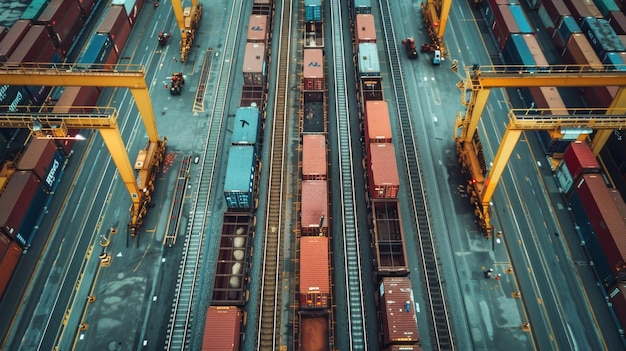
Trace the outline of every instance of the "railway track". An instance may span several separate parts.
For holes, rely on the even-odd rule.
[[[358,236],[359,230],[356,215],[354,188],[355,190],[350,124],[348,112],[349,108],[347,100],[346,73],[344,51],[344,44],[342,32],[343,24],[340,0],[330,0],[331,14],[331,38],[333,45],[333,73],[335,89],[333,99],[335,103],[337,128],[338,132],[339,172],[341,200],[340,207],[342,215],[341,227],[338,226],[336,231],[343,234],[344,258],[349,339],[350,350],[368,350],[368,346],[365,322],[362,284],[360,251]]]
[[[266,216],[264,231],[262,277],[260,291],[260,298],[257,343],[257,350],[276,350],[281,345],[280,331],[282,307],[282,254],[281,247],[283,231],[288,231],[284,228],[283,217],[285,210],[286,202],[284,198],[284,179],[287,175],[286,134],[288,117],[287,95],[289,84],[289,70],[291,19],[291,1],[282,1],[281,10],[275,13],[281,16],[278,46],[276,93],[274,102],[275,110],[272,122],[272,136],[269,142],[271,150],[269,165],[268,196],[265,212]]]
[[[432,348],[438,350],[453,350],[455,347],[443,289],[436,249],[431,229],[429,212],[422,184],[422,177],[420,167],[419,154],[415,141],[414,128],[406,97],[403,73],[398,51],[398,45],[390,12],[389,0],[379,1],[379,6],[383,24],[384,43],[387,47],[388,60],[391,71],[391,79],[396,100],[397,112],[401,126],[400,130],[409,180],[410,203],[413,207],[413,211],[417,225],[417,235],[427,291],[427,300],[431,316],[432,328],[434,335]]]
[[[190,350],[190,344],[193,303],[196,299],[198,293],[197,288],[198,275],[201,270],[204,235],[211,215],[209,200],[215,183],[212,175],[214,171],[219,150],[220,138],[220,130],[225,113],[226,99],[228,92],[232,67],[232,60],[221,59],[218,71],[219,77],[215,97],[211,99],[214,103],[211,109],[213,118],[208,118],[207,135],[201,160],[202,166],[197,177],[198,182],[192,202],[192,206],[181,261],[179,268],[175,296],[168,326],[164,350]],[[223,57],[234,57],[235,40],[226,40],[224,49]],[[239,4],[238,8],[233,7],[230,19],[231,24],[240,17],[243,5]],[[239,26],[229,25],[228,38],[236,37]]]

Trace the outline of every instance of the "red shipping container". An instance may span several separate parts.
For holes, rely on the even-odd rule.
[[[305,49],[303,56],[303,80],[304,90],[307,91],[324,90],[325,86],[324,76],[323,55],[322,49]]]
[[[378,101],[366,101],[364,118],[365,116],[365,134],[366,138],[365,142],[368,147],[370,143],[392,143],[392,135],[388,103],[383,100]]]
[[[595,4],[591,1],[571,0],[564,0],[565,5],[567,6],[572,16],[580,23],[583,17],[589,17],[604,18],[602,14]]]
[[[14,62],[18,63],[29,62],[49,62],[56,52],[55,47],[50,37],[48,29],[43,25],[33,25],[29,30],[19,45],[15,49],[8,59],[8,62]],[[41,57],[45,59],[42,61],[38,60]]]
[[[207,311],[205,322],[205,328],[202,346],[202,351],[238,351],[241,337],[241,329],[243,321],[243,314],[236,306],[210,306]]]
[[[626,204],[620,192],[616,189],[609,189],[609,192],[618,210],[623,221],[626,222]]]
[[[268,23],[268,16],[264,15],[251,15],[249,23],[247,37],[247,43],[258,43],[267,44],[269,38]]]
[[[94,7],[95,1],[97,0],[78,0],[80,8],[81,8],[83,16],[86,20],[89,16]]]
[[[323,236],[304,236],[300,238],[300,255],[299,259],[300,281],[299,285],[300,303],[300,309],[324,309],[329,307],[330,293],[330,285],[329,281],[330,277],[328,250],[328,238]]]
[[[319,134],[304,134],[302,137],[303,141],[302,152],[302,180],[325,180],[327,175],[327,169],[328,165],[327,158],[326,139],[325,135]]]
[[[356,44],[365,43],[376,43],[376,30],[374,18],[372,14],[356,14]]]
[[[571,16],[571,13],[567,6],[563,0],[552,0],[548,1],[542,1],[541,4],[545,9],[553,23],[556,28],[559,24],[562,16]]]
[[[44,24],[48,26],[52,38],[62,55],[65,55],[78,35],[84,23],[81,7],[77,1],[52,0],[46,7],[44,11],[37,20],[37,24]]]
[[[33,24],[30,20],[17,20],[11,27],[11,28],[0,42],[0,62],[6,62],[9,57],[20,43],[24,37],[28,32],[30,28]]]
[[[126,14],[127,14],[127,18],[131,26],[132,27],[136,21],[136,19],[143,3],[143,1],[139,2],[139,0],[112,0],[111,5],[116,5],[123,6]]]
[[[573,142],[568,146],[563,155],[563,159],[572,177],[575,181],[583,174],[587,174],[600,173],[601,169],[589,146],[584,142]]]
[[[0,260],[0,298],[1,298],[6,288],[15,269],[23,251],[23,249],[15,242],[11,242],[9,247],[4,256]]]
[[[399,187],[399,179],[394,146],[390,143],[373,143],[369,146],[368,169],[369,195],[373,198],[397,198]]]
[[[626,282],[618,282],[611,288],[606,291],[609,297],[609,301],[612,305],[614,311],[618,319],[622,326],[622,329],[626,327]]]
[[[584,174],[576,184],[575,190],[578,194],[585,210],[610,266],[618,280],[626,280],[626,226],[614,202],[602,176],[594,174]]]
[[[383,347],[388,347],[392,345],[416,345],[419,341],[419,335],[415,310],[416,310],[411,281],[408,277],[384,277],[381,282],[378,290],[382,316]]]
[[[511,33],[519,33],[520,30],[510,9],[510,5],[499,5],[493,9],[494,13],[494,23],[492,26],[492,30],[495,38],[498,43],[500,51],[502,52],[506,44],[507,40]]]
[[[13,241],[12,239],[2,232],[0,232],[0,261],[2,260],[9,248],[10,246]]]
[[[49,168],[57,148],[51,139],[41,139],[33,138],[28,145],[26,150],[20,159],[17,165],[17,169],[21,171],[33,171],[40,179],[44,179]]]
[[[114,50],[116,54],[115,62],[117,62],[117,57],[119,57],[128,39],[132,28],[125,11],[124,7],[120,5],[115,6],[110,6],[106,14],[97,29],[98,33],[108,33],[114,45]]]
[[[30,171],[16,171],[11,177],[4,191],[0,196],[0,229],[14,240],[30,205],[32,200],[40,185],[40,180],[34,172]]]
[[[617,35],[625,35],[626,33],[626,15],[622,12],[611,11],[613,12],[609,12],[607,19],[609,23],[614,30]]]
[[[316,236],[321,234],[328,235],[328,189],[326,180],[303,180],[301,191],[301,235],[309,235]],[[320,222],[323,224],[320,229]]]
[[[97,87],[86,87],[66,87],[60,97],[53,109],[54,113],[83,112],[82,109],[77,108],[75,109],[70,109],[71,106],[96,106],[100,91]]]
[[[618,92],[618,87],[610,86],[603,86],[599,87],[590,87],[584,88],[583,93],[583,98],[587,104],[591,108],[604,108],[609,107]]]
[[[246,45],[243,66],[243,70],[244,85],[252,85],[263,86],[265,83],[265,45],[258,43],[247,43]]]
[[[568,115],[569,113],[563,101],[559,92],[556,87],[530,87],[529,90],[535,104],[535,108],[542,109],[550,109],[550,112],[546,111],[541,114],[559,114]]]
[[[565,63],[581,65],[590,65],[592,69],[603,70],[604,67],[601,61],[593,49],[586,36],[581,33],[573,33],[570,37],[562,54]]]

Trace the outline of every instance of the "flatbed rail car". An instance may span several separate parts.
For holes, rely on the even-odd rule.
[[[373,242],[373,246],[375,257],[375,272],[379,277],[392,276],[404,276],[409,274],[409,268],[407,263],[404,237],[401,224],[399,202],[395,199],[372,199],[371,206],[372,210],[371,215],[371,221],[373,224],[371,231]]]
[[[254,235],[254,228],[256,219],[250,212],[227,212],[224,215],[217,261],[213,291],[211,301],[211,305],[231,306],[243,306],[246,302],[248,298],[247,284],[249,279],[248,275],[250,251],[249,241]]]

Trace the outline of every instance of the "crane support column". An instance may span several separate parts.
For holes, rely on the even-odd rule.
[[[471,99],[471,103],[468,107],[466,115],[463,129],[461,138],[466,142],[471,142],[476,131],[481,116],[486,106],[489,95],[491,89],[483,89],[472,92],[470,99]]]
[[[135,174],[133,169],[123,140],[118,128],[112,129],[99,129],[99,130],[104,141],[119,172],[120,176],[130,195],[133,206],[138,208],[141,201],[141,192],[137,185]]]
[[[155,120],[154,117],[154,113],[151,102],[148,90],[142,87],[143,88],[131,88],[130,90],[137,106],[148,136],[150,142],[158,142],[159,138]]]
[[[522,130],[507,128],[504,134],[497,152],[494,158],[492,167],[490,168],[481,197],[481,202],[484,206],[489,204],[498,183],[513,151],[521,135]]]

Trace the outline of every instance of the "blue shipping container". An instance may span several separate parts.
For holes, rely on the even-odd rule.
[[[529,22],[525,14],[523,9],[517,4],[513,4],[509,7],[516,23],[521,33],[525,34],[534,33],[534,31]]]
[[[600,59],[604,58],[608,52],[622,52],[626,50],[622,42],[608,21],[604,19],[598,19],[594,17],[586,17],[583,18],[580,26],[582,31],[588,39],[589,42]]]
[[[561,18],[561,21],[558,28],[558,31],[562,38],[564,43],[568,43],[567,42],[573,33],[582,33],[580,27],[574,17],[569,16],[565,16]]]
[[[608,52],[602,63],[608,66],[613,69],[621,71],[626,71],[626,66],[622,56],[621,53],[613,52]]]
[[[519,65],[536,66],[536,63],[532,54],[522,34],[514,34],[516,33],[510,35],[506,43],[504,48],[503,53],[504,60],[507,65]]]
[[[35,21],[41,14],[49,3],[49,0],[32,0],[29,5],[24,11],[20,19]]]
[[[106,33],[95,33],[91,38],[86,48],[80,56],[77,63],[88,68],[95,64],[101,64],[105,63],[108,59],[111,52],[113,48],[113,44],[108,34]]]
[[[353,1],[354,5],[355,14],[371,14],[371,0],[355,0]]]
[[[486,21],[488,27],[492,28],[495,18],[495,14],[494,12],[489,5],[489,0],[483,0],[482,6],[482,11]]]
[[[44,210],[47,206],[48,195],[41,186],[38,186],[36,192],[20,226],[15,240],[24,248],[28,248],[31,244],[44,213]]]
[[[56,189],[61,179],[63,172],[66,160],[60,150],[57,150],[55,153],[50,165],[49,166],[43,179],[41,184],[44,190],[48,193],[52,194]]]
[[[3,112],[7,110],[13,112],[18,112],[18,106],[26,106],[32,104],[29,93],[25,86],[18,86],[0,85],[0,105],[9,106],[6,108],[2,108]]]
[[[615,282],[615,278],[597,237],[582,204],[581,200],[576,191],[573,191],[569,199],[569,206],[571,209],[571,214],[576,222],[579,240],[585,244],[584,247],[586,250],[590,260],[594,261],[594,267],[599,278],[606,286],[610,286]]]
[[[615,2],[614,0],[593,0],[594,3],[600,11],[605,18],[608,17],[609,13],[612,12],[619,12],[621,11],[619,7]]]
[[[254,207],[254,190],[256,171],[256,160],[254,146],[243,146],[237,145],[235,146],[230,146],[229,151],[224,188],[225,197],[228,208],[232,208],[249,209]]]
[[[231,141],[232,145],[257,145],[260,133],[259,114],[259,107],[239,107],[236,112]]]
[[[322,22],[322,14],[321,7],[322,5],[321,0],[305,0],[305,21],[310,22]]]
[[[378,49],[376,43],[362,43],[358,45],[358,60],[359,76],[380,76],[380,64],[378,56]]]

